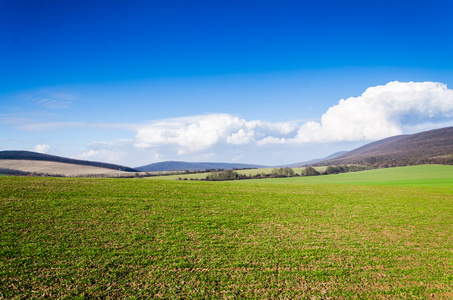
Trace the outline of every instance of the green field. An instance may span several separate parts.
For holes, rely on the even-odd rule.
[[[275,178],[265,179],[265,183],[277,183],[318,184],[339,184],[362,185],[382,185],[405,186],[436,186],[453,187],[453,166],[445,165],[421,165],[417,166],[413,166],[393,168],[379,169],[330,175],[303,177],[281,178]],[[255,179],[249,182],[256,182]]]
[[[204,173],[186,174],[182,173],[182,174],[171,175],[155,176],[147,177],[148,179],[161,180],[169,180],[188,179],[186,180],[195,179],[205,179],[211,172],[202,172]],[[254,169],[234,170],[239,174],[250,176],[255,176],[253,175],[265,173],[266,174],[270,174],[274,168],[262,168],[258,169]],[[296,174],[300,174],[304,168],[292,168]],[[322,166],[320,167],[316,167],[317,171],[321,172],[325,171],[326,167]]]
[[[95,179],[73,178],[0,177],[0,299],[59,298],[83,299],[88,298],[119,299],[163,298],[168,299],[263,299],[428,299],[451,299],[453,295],[453,202],[452,166],[422,166],[416,167],[377,170],[326,176],[220,182],[168,181],[141,179]]]

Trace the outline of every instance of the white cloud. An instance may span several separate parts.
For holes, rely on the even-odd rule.
[[[44,154],[49,152],[50,148],[50,146],[45,144],[39,144],[34,147],[34,151],[40,153],[44,153]]]
[[[382,86],[370,87],[360,96],[340,100],[338,104],[329,108],[321,118],[320,122],[312,121],[299,124],[293,121],[283,122],[268,122],[257,120],[248,121],[229,114],[214,114],[158,120],[146,125],[138,126],[133,145],[139,149],[159,152],[176,153],[181,156],[191,153],[202,153],[214,147],[218,150],[237,148],[247,145],[251,146],[284,145],[297,145],[305,143],[321,143],[375,140],[402,133],[409,128],[423,127],[423,124],[406,124],[407,118],[415,116],[424,122],[428,121],[430,128],[436,127],[432,121],[436,117],[449,118],[453,117],[453,91],[448,89],[445,84],[432,82],[409,82],[405,83],[395,81]]]
[[[178,154],[182,154],[204,150],[209,148],[216,144],[226,144],[237,145],[253,143],[257,140],[272,134],[284,135],[296,130],[296,124],[289,122],[272,123],[259,121],[249,121],[227,114],[211,114],[182,118],[167,119],[156,121],[139,129],[136,135],[136,141],[135,146],[139,148],[155,148],[160,146],[169,145],[178,146]]]
[[[47,108],[52,109],[62,109],[70,107],[71,101],[67,100],[53,99],[49,99],[45,98],[47,99],[42,99],[36,102],[39,104]]]
[[[243,145],[250,144],[261,146],[272,144],[290,144],[338,142],[352,141],[375,140],[403,133],[405,129],[423,127],[423,124],[405,124],[408,118],[416,117],[419,123],[428,121],[426,127],[434,128],[433,118],[451,118],[453,114],[453,91],[447,88],[445,84],[433,82],[399,82],[395,81],[382,86],[370,87],[360,96],[340,100],[338,104],[330,107],[322,117],[320,122],[310,121],[299,125],[295,122],[285,122],[273,123],[256,120],[248,121],[228,114],[216,114],[163,120],[157,121],[140,129],[136,136],[136,146],[140,148],[154,148],[166,145],[177,146],[179,154],[201,151],[209,148],[217,144]]]
[[[287,139],[283,138],[279,138],[271,136],[267,136],[256,142],[258,143],[255,143],[259,146],[264,146],[268,144],[285,144],[287,141]]]
[[[234,133],[227,137],[226,141],[228,144],[239,145],[244,144],[248,144],[255,140],[255,137],[254,139],[255,134],[254,130],[247,131],[242,128],[238,131],[239,132]]]
[[[221,137],[226,137],[233,127],[240,127],[240,122],[239,118],[221,114],[215,115],[199,116],[160,120],[145,126],[137,131],[136,138],[136,147],[141,148],[152,148],[164,145],[178,145],[180,153],[197,151],[206,149],[218,142]]]
[[[30,94],[22,94],[22,98],[28,101],[35,103],[48,109],[56,110],[70,108],[73,101],[77,98],[73,95],[43,90]]]
[[[395,81],[382,86],[370,87],[360,96],[343,99],[336,105],[331,107],[322,117],[320,122],[308,122],[301,126],[293,142],[299,143],[310,142],[331,142],[342,141],[375,140],[403,133],[405,117],[415,116],[421,119],[438,117],[449,118],[453,116],[453,90],[448,89],[445,84],[433,82],[409,82],[405,83]]]

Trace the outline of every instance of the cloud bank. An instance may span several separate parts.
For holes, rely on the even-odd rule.
[[[238,117],[227,114],[211,114],[182,118],[178,118],[161,120],[154,122],[139,129],[135,137],[135,146],[139,148],[155,148],[160,146],[169,145],[177,146],[178,150],[178,154],[182,154],[204,150],[218,144],[240,145],[254,143],[270,135],[284,136],[294,132],[297,128],[296,122],[286,122],[274,123],[259,121],[247,121]]]
[[[370,87],[360,96],[340,100],[338,104],[329,108],[319,122],[312,121],[301,124],[294,122],[284,122],[274,123],[259,121],[249,121],[227,114],[215,114],[162,120],[156,121],[139,129],[135,138],[135,146],[139,148],[155,148],[166,145],[177,146],[179,154],[194,152],[205,150],[217,144],[241,145],[252,144],[259,146],[270,144],[288,144],[323,143],[368,140],[375,140],[403,133],[404,121],[415,117],[422,121],[437,118],[451,118],[453,114],[453,90],[448,89],[445,84],[433,82],[401,82],[395,81],[382,86]]]

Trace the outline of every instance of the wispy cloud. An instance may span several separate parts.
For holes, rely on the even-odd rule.
[[[44,91],[40,91],[33,94],[28,94],[23,97],[27,100],[35,103],[46,108],[54,110],[65,109],[70,107],[72,103],[76,98],[75,96],[68,94]]]
[[[35,132],[49,131],[67,129],[74,129],[81,128],[103,130],[122,130],[137,131],[142,125],[130,123],[96,123],[92,124],[84,122],[34,122],[27,119],[27,124],[16,125],[18,122],[15,123],[17,128],[21,130]]]
[[[11,125],[24,124],[32,121],[34,119],[18,114],[2,114],[4,115],[0,115],[0,124],[7,124]]]
[[[45,107],[51,109],[61,109],[69,107],[69,106],[71,103],[72,102],[67,100],[49,99],[43,99],[38,101],[37,100],[37,104],[43,105]]]
[[[26,131],[37,132],[46,131],[59,130],[73,128],[81,128],[86,127],[89,125],[87,123],[81,122],[50,122],[38,123],[30,122],[30,123],[16,126],[18,129]]]

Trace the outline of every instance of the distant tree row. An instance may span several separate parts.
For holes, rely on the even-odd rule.
[[[333,166],[331,165],[327,167],[323,174],[327,175],[330,174],[334,174],[359,171],[370,169],[369,167],[357,165],[343,165]]]
[[[331,163],[340,165],[345,164],[364,165],[373,168],[382,168],[395,167],[416,165],[431,164],[453,165],[453,155],[449,154],[445,154],[431,157],[429,157],[429,154],[422,154],[418,152],[408,152],[403,154],[387,155],[364,157],[343,159],[335,160],[331,161]]]
[[[303,171],[302,169],[301,176],[316,176],[321,174],[316,170],[316,169],[311,166],[307,166]]]
[[[29,172],[12,169],[2,168],[0,168],[0,175],[17,176],[21,176],[38,177],[36,176],[43,177],[64,177],[64,175],[56,174],[43,173]]]
[[[240,174],[233,170],[222,170],[224,171],[215,172],[211,172],[208,176],[207,174],[206,180],[213,181],[232,180],[243,179]]]
[[[328,166],[325,171],[321,173],[311,166],[305,167],[300,174],[295,173],[294,169],[289,167],[279,168],[273,168],[270,174],[263,173],[259,173],[254,175],[250,175],[240,174],[234,170],[226,170],[211,172],[206,178],[201,180],[213,181],[234,180],[249,179],[272,178],[278,178],[300,176],[310,176],[325,175],[359,171],[370,169],[369,167],[356,165],[341,165],[337,166]]]
[[[288,167],[283,167],[285,168],[274,168],[271,172],[272,177],[290,177],[295,176],[295,173],[293,169]]]

